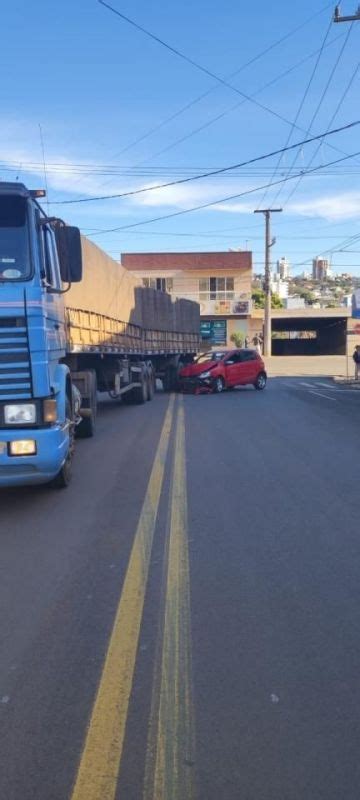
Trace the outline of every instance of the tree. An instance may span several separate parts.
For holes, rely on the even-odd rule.
[[[242,348],[244,341],[244,335],[240,332],[235,332],[231,334],[230,339],[235,345],[238,348]]]
[[[253,289],[252,294],[252,301],[255,308],[264,308],[265,302],[265,294],[263,290],[259,288],[260,289]]]
[[[313,292],[307,289],[303,289],[299,291],[299,296],[304,299],[306,304],[311,305],[315,302],[316,298],[316,297]]]
[[[281,299],[277,294],[273,293],[272,292],[271,301],[271,306],[274,310],[275,309],[283,308],[283,304],[284,305]]]
[[[265,304],[265,292],[261,289],[256,289],[252,291],[252,301],[255,308],[264,308]],[[271,305],[273,309],[283,308],[283,303],[278,294],[272,293],[271,298]]]

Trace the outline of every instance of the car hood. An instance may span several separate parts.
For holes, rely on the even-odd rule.
[[[211,369],[218,365],[219,361],[213,361],[209,360],[209,361],[198,364],[197,363],[189,365],[183,368],[180,372],[180,377],[189,377],[198,375]]]

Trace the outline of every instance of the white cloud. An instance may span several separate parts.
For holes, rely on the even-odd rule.
[[[330,221],[352,219],[359,216],[360,212],[360,192],[352,191],[343,193],[329,194],[290,204],[286,210],[290,213],[308,217],[319,217]]]

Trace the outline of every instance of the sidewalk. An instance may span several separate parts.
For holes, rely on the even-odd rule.
[[[307,376],[320,377],[329,377],[342,380],[343,383],[347,378],[353,385],[354,367],[353,362],[350,356],[346,360],[346,356],[274,356],[264,359],[269,377],[303,377]]]

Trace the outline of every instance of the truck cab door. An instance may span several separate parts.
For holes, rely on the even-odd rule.
[[[43,256],[43,282],[46,299],[45,306],[46,327],[49,345],[49,349],[55,353],[65,347],[65,333],[64,322],[63,299],[59,291],[61,289],[60,272],[55,238],[54,233],[49,226],[46,225],[41,228],[40,234],[41,238],[41,245]]]

